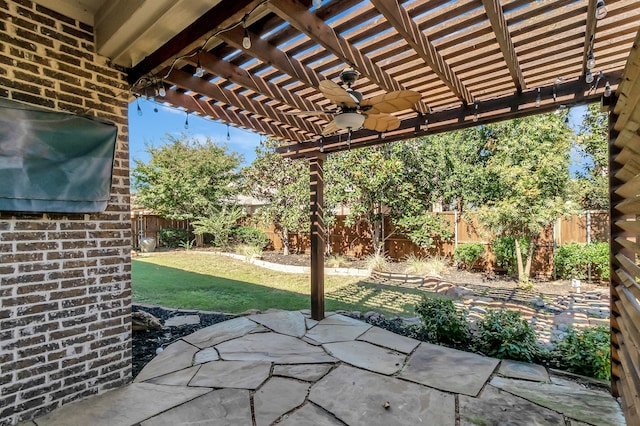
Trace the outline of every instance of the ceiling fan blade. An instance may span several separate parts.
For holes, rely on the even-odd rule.
[[[387,114],[368,114],[363,124],[363,127],[372,130],[379,132],[385,132],[397,129],[400,125],[400,121],[397,117]]]
[[[349,94],[346,90],[336,83],[330,80],[322,80],[319,85],[319,90],[330,100],[337,105],[343,107],[347,107],[352,108],[357,106],[356,100]]]
[[[332,120],[326,125],[322,131],[322,135],[325,136],[336,132],[340,130],[336,123],[335,124],[335,120]]]
[[[360,104],[360,108],[368,113],[374,114],[385,113],[391,113],[412,108],[421,98],[420,93],[414,91],[402,90],[387,93],[363,100]]]

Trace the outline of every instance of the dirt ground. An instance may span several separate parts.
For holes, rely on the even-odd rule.
[[[472,272],[458,269],[451,265],[446,272],[442,274],[442,280],[463,286],[467,284],[506,289],[519,288],[518,280],[503,273],[499,273],[476,271]],[[575,291],[570,280],[554,280],[548,277],[533,277],[531,280],[533,284],[532,292],[547,294],[566,294]],[[309,266],[310,258],[309,254],[292,254],[285,256],[280,252],[264,251],[262,259],[268,262],[301,266]],[[595,281],[590,283],[583,279],[581,286],[582,292],[604,288],[608,284]],[[345,259],[349,262],[343,267],[349,267],[366,269],[366,261],[362,259]],[[390,272],[404,272],[409,265],[401,262],[394,262],[390,264]]]

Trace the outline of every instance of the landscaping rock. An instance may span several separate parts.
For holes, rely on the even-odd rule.
[[[162,325],[159,319],[153,315],[147,312],[143,311],[137,311],[132,313],[132,331],[141,331],[158,330],[162,329]]]

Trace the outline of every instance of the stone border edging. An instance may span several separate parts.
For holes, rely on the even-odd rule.
[[[272,263],[259,259],[249,259],[248,262],[257,266],[276,271],[289,273],[306,274],[310,274],[310,267]],[[325,267],[324,270],[325,274],[337,276],[348,276],[369,277],[371,273],[367,270],[354,268],[329,268]],[[223,252],[213,252],[203,251],[200,253],[210,253],[229,257],[247,262],[246,256],[233,253]]]

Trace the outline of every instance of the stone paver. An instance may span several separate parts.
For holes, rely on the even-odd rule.
[[[272,330],[279,333],[295,337],[301,337],[305,335],[306,329],[305,317],[300,312],[282,311],[277,313],[253,315],[249,317],[252,320],[263,325]]]
[[[215,361],[219,359],[218,352],[213,348],[206,348],[197,352],[194,357],[194,364],[199,364],[211,361]]]
[[[455,424],[455,399],[453,395],[394,378],[343,365],[337,368],[312,386],[309,399],[349,425],[360,425],[365,418],[367,426],[410,425],[420,424],[446,426]]]
[[[187,386],[200,367],[199,365],[195,365],[195,366],[187,368],[171,373],[148,380],[147,382],[157,384],[169,385],[176,386]]]
[[[274,365],[273,375],[293,378],[305,381],[317,381],[331,370],[334,366],[334,364],[301,364],[297,365]]]
[[[386,330],[376,327],[372,327],[357,339],[363,341],[364,341],[389,348],[399,352],[407,354],[413,351],[418,346],[420,342],[410,338],[396,334]]]
[[[327,354],[321,347],[311,345],[304,342],[299,339],[289,336],[275,333],[262,333],[258,334],[252,334],[222,343],[216,346],[221,358],[225,360],[256,360],[276,362],[285,364],[317,362],[318,363],[335,361],[335,359]]]
[[[407,365],[399,375],[403,378],[445,391],[459,393],[472,396],[476,396],[494,371],[499,362],[497,359],[491,358],[427,343],[422,343],[410,357]]]
[[[189,367],[193,365],[193,358],[195,354],[199,349],[197,347],[178,339],[178,341],[170,345],[162,352],[148,363],[138,375],[135,379],[136,382],[144,381],[156,377],[171,373],[181,369]]]
[[[197,331],[190,335],[185,337],[183,340],[200,348],[206,348],[228,340],[243,336],[261,327],[261,326],[245,317],[239,317],[210,326]]]
[[[352,341],[348,342],[340,342],[324,344],[323,347],[334,357],[351,365],[382,374],[391,375],[399,371],[402,367],[405,361],[406,355],[365,342],[357,341]]]
[[[212,389],[169,386],[144,383],[134,383],[128,386],[91,398],[91,409],[81,408],[86,402],[66,405],[59,409],[37,419],[37,425],[42,426],[129,426],[134,425],[148,418],[191,400],[211,391]]]
[[[268,379],[270,373],[271,365],[269,362],[256,361],[225,361],[223,362],[212,362],[203,364],[191,381],[189,386],[199,386],[221,388],[255,389]]]
[[[310,385],[309,383],[304,383],[291,379],[274,377],[264,384],[254,395],[254,401],[256,426],[268,426],[278,419],[283,415],[304,402]]]
[[[311,404],[305,404],[305,405],[287,417],[277,425],[281,426],[343,426],[343,424],[321,409]]]
[[[133,384],[62,407],[23,426],[94,426],[215,425],[276,424],[285,426],[436,425],[521,425],[625,425],[619,405],[607,392],[587,389],[572,379],[552,370],[552,377],[545,367],[495,359],[408,339],[340,314],[328,313],[320,323],[308,319],[309,312],[284,312],[276,310],[231,320],[203,329],[170,345],[144,368]]]
[[[249,391],[240,389],[220,389],[208,393],[187,403],[167,411],[141,423],[140,426],[192,425],[222,426],[235,425],[251,425],[251,420],[250,398]]]
[[[164,326],[178,326],[189,325],[200,324],[200,315],[183,315],[181,316],[175,316],[168,319],[164,322]]]
[[[624,425],[624,419],[620,407],[613,398],[607,398],[605,392],[544,383],[536,383],[499,377],[494,377],[490,383],[494,386],[543,406],[559,412],[570,418],[586,422],[595,425]]]
[[[523,426],[540,425],[552,425],[565,426],[563,416],[551,410],[544,408],[491,386],[485,386],[478,398],[463,395],[459,396],[460,426],[495,425]]]
[[[502,360],[498,373],[503,376],[511,378],[528,380],[542,382],[549,382],[550,378],[546,368],[540,365],[533,364],[509,360]]]

